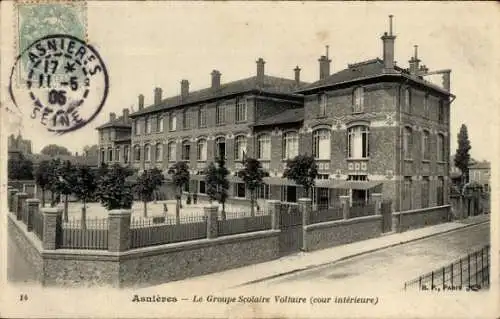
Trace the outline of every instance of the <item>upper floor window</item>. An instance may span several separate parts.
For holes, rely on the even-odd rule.
[[[271,140],[269,135],[265,134],[258,136],[257,143],[257,155],[258,159],[269,160],[271,156]]]
[[[424,117],[428,118],[430,117],[429,104],[429,94],[425,94],[423,102],[424,116]]]
[[[321,96],[320,94],[319,109],[319,116],[325,116],[326,114],[327,105],[328,101],[328,98],[326,94],[322,94]]]
[[[104,139],[104,134],[102,129],[99,133],[100,140],[103,141]]]
[[[164,128],[164,119],[162,115],[158,115],[157,118],[157,122],[156,129],[157,127],[157,132],[163,132]]]
[[[243,122],[247,120],[247,102],[245,98],[238,98],[236,104],[236,122]]]
[[[111,162],[113,161],[113,150],[112,148],[108,148],[108,161]]]
[[[206,161],[207,159],[207,141],[204,139],[199,139],[197,143],[197,160],[200,161]]]
[[[191,160],[190,159],[190,155],[191,145],[190,141],[187,141],[187,140],[182,143],[182,152],[181,156],[182,160],[187,161]]]
[[[115,150],[115,161],[119,162],[120,160],[120,147],[116,147]]]
[[[221,158],[219,157],[225,158],[226,156],[226,147],[225,138],[223,137],[217,137],[215,141],[215,154],[216,158]]]
[[[172,131],[176,131],[176,114],[172,112],[169,117],[169,130]]]
[[[358,87],[354,89],[353,96],[353,102],[352,100],[353,106],[353,111],[354,113],[363,112],[364,108],[364,94],[365,96],[364,88],[362,87]]]
[[[438,110],[438,122],[442,124],[443,122],[444,124],[444,101],[442,100],[439,101]]]
[[[141,159],[141,150],[139,145],[135,145],[134,148],[134,160],[136,161],[140,161]]]
[[[124,147],[123,159],[124,157],[124,163],[128,163],[129,161],[129,147],[130,146],[126,145]]]
[[[140,125],[139,120],[136,119],[134,122],[134,129],[135,135],[140,135]]]
[[[316,159],[325,160],[330,159],[331,156],[330,151],[330,130],[326,129],[319,129],[313,132],[313,155]]]
[[[438,134],[437,137],[437,161],[443,162],[445,157],[445,148],[444,137],[442,134]]]
[[[234,153],[235,160],[244,160],[247,149],[247,140],[245,136],[241,135],[240,135],[235,138],[235,149],[234,147],[235,155]]]
[[[406,127],[404,128],[403,139],[403,146],[404,158],[406,159],[410,159],[412,158],[413,140],[413,133],[411,128],[410,127]]]
[[[151,148],[149,144],[146,144],[144,147],[144,158],[146,162],[149,162],[151,159]]]
[[[188,110],[184,110],[183,113],[183,120],[182,118],[183,124],[183,129],[189,129],[190,127],[190,112]]]
[[[347,144],[348,148],[347,152],[348,154],[348,158],[367,158],[370,156],[369,139],[369,127],[362,125],[354,126],[348,129],[348,142]]]
[[[151,132],[151,121],[150,117],[146,117],[145,120],[145,132],[146,134],[150,134]]]
[[[216,107],[216,124],[219,125],[224,124],[225,122],[225,113],[226,105],[224,104],[218,104]]]
[[[100,156],[101,154],[100,162],[103,163],[101,162],[106,162],[106,154],[104,149],[101,149]]]
[[[421,157],[425,160],[429,160],[430,158],[430,146],[429,139],[430,135],[428,131],[424,130],[423,132],[422,143],[422,150],[423,156]]]
[[[286,159],[292,159],[298,155],[298,147],[299,143],[298,134],[295,132],[288,132],[283,135],[283,158]]]
[[[169,142],[168,145],[168,160],[172,162],[175,161],[176,161],[176,143],[174,142]]]
[[[207,109],[206,106],[202,106],[199,108],[198,115],[198,127],[202,128],[205,127],[206,127],[206,113]]]
[[[405,111],[409,113],[413,112],[412,111],[411,102],[411,92],[410,88],[406,88],[404,91],[404,101]]]
[[[163,144],[161,143],[157,143],[155,146],[155,161],[157,162],[161,162],[163,158]]]

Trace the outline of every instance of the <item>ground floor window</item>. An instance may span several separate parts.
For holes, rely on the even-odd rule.
[[[282,186],[281,191],[281,201],[288,202],[297,202],[297,187],[295,186]]]
[[[413,209],[412,208],[412,177],[410,176],[405,176],[404,179],[403,183],[402,198],[402,210],[404,211]]]
[[[444,178],[443,176],[439,176],[437,180],[437,191],[436,189],[437,195],[437,206],[445,205],[444,204]]]
[[[207,193],[206,192],[205,187],[205,181],[199,181],[198,193],[203,194]]]
[[[245,193],[245,184],[243,183],[234,183],[234,196],[237,197],[241,198],[245,198],[246,194]]]
[[[270,197],[270,186],[267,184],[262,184],[258,189],[257,187],[257,192],[256,192],[258,200],[259,199],[269,199]]]
[[[421,199],[422,201],[422,208],[426,208],[429,207],[429,199],[430,183],[429,178],[428,176],[424,176],[422,179]]]
[[[329,198],[330,193],[328,188],[321,188],[313,187],[312,190],[312,195],[313,203],[316,207],[318,209],[326,209],[329,207],[330,197]]]
[[[189,192],[189,183],[185,183],[187,184],[184,184],[183,189],[184,192]]]

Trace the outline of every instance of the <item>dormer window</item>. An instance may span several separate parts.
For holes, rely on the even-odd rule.
[[[353,96],[353,113],[360,113],[364,111],[364,88],[362,87],[358,87],[354,89]]]

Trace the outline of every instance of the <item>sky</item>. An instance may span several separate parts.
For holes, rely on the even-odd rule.
[[[210,73],[214,68],[222,72],[222,83],[255,75],[256,69],[255,61],[261,56],[266,61],[265,74],[293,78],[293,70],[297,65],[302,69],[301,80],[310,82],[317,81],[319,74],[318,58],[325,53],[325,45],[329,45],[332,62],[331,72],[338,71],[353,63],[382,56],[381,34],[388,29],[388,14],[394,14],[395,58],[398,66],[407,67],[415,44],[419,45],[419,57],[430,70],[451,68],[451,90],[457,97],[451,108],[451,141],[452,153],[456,148],[456,137],[461,123],[467,125],[472,146],[471,156],[479,160],[494,160],[492,142],[496,140],[499,130],[496,74],[499,64],[495,40],[499,30],[498,19],[498,4],[482,2],[422,3],[369,2],[347,3],[342,2],[318,3],[283,2],[263,3],[258,2],[246,3],[115,2],[111,3],[90,1],[87,5],[87,32],[89,41],[100,54],[108,70],[110,81],[109,94],[103,110],[93,122],[77,131],[61,136],[51,134],[25,114],[21,116],[10,116],[7,132],[17,133],[21,120],[23,136],[32,140],[34,151],[38,152],[44,145],[53,143],[65,146],[73,152],[81,152],[84,146],[98,143],[96,128],[108,120],[110,111],[121,114],[123,108],[132,107],[137,111],[137,96],[144,93],[146,106],[152,102],[154,87],[162,87],[164,97],[179,94],[181,79],[189,79],[191,91],[210,86]],[[6,65],[10,69],[11,62],[2,64],[2,105],[9,105],[10,101],[6,91]],[[4,62],[14,56],[13,47],[3,45]],[[11,15],[3,15],[2,32],[12,25]],[[3,43],[9,39],[4,31]]]

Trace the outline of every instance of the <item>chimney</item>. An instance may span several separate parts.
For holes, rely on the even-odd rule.
[[[181,99],[186,99],[189,93],[189,81],[184,79],[184,80],[181,81]]]
[[[154,103],[155,105],[160,103],[162,99],[162,89],[160,87],[156,87],[154,91]]]
[[[219,89],[220,87],[221,73],[217,70],[213,70],[211,73],[211,88],[215,90]]]
[[[260,58],[256,61],[257,65],[257,83],[262,84],[264,83],[264,69],[265,61],[261,58]]]
[[[389,35],[386,31],[384,34],[381,38],[383,42],[383,53],[384,71],[388,71],[390,72],[394,70],[394,44],[396,36],[393,35],[393,15],[389,15]]]
[[[115,121],[116,119],[116,114],[114,112],[110,112],[109,114],[110,122]]]
[[[124,108],[122,111],[123,120],[125,123],[129,121],[129,110],[128,108]]]
[[[300,83],[300,73],[301,69],[298,67],[300,66],[296,66],[296,68],[294,70],[296,84],[299,85]]]
[[[450,84],[450,80],[451,70],[446,70],[443,72],[442,81],[443,87],[446,91],[450,92],[451,87]]]
[[[422,60],[418,59],[418,45],[415,45],[414,48],[414,55],[409,61],[410,70],[410,74],[415,75],[419,72],[419,64],[421,61]]]
[[[141,110],[144,108],[144,95],[142,94],[141,93],[138,97],[138,109]]]
[[[330,74],[330,65],[331,61],[329,58],[329,47],[327,44],[326,49],[326,55],[321,56],[319,60],[319,76],[320,80],[321,80],[329,76]]]

